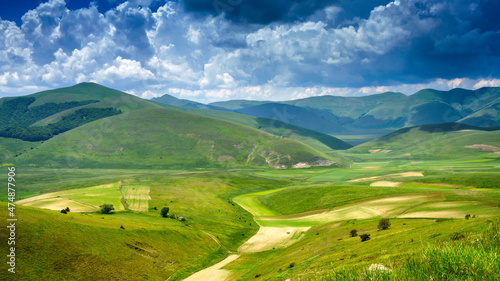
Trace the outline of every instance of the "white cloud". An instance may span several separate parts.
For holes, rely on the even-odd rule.
[[[140,62],[134,60],[124,59],[120,57],[117,57],[112,64],[106,64],[99,70],[93,73],[92,76],[93,81],[100,83],[107,82],[111,82],[115,83],[118,81],[128,82],[133,81],[146,81],[155,78],[154,74],[150,71],[142,67]]]

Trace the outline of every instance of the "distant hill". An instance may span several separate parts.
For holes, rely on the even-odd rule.
[[[138,110],[92,122],[56,136],[35,148],[15,158],[16,163],[46,167],[141,168],[176,168],[249,166],[265,166],[277,168],[291,167],[299,163],[307,163],[307,165],[326,165],[333,164],[335,159],[295,140],[274,136],[258,130],[237,124],[209,117],[162,108]]]
[[[189,108],[203,109],[222,110],[227,110],[224,108],[210,105],[206,105],[202,103],[197,102],[184,99],[179,99],[173,96],[167,94],[163,95],[163,96],[151,99],[153,101],[175,106]]]
[[[484,128],[458,123],[445,123],[443,124],[433,124],[404,128],[384,136],[357,146],[348,150],[349,153],[367,153],[397,157],[405,156],[415,158],[456,158],[461,156],[474,155],[484,147],[486,152],[489,153],[500,151],[500,127]]]
[[[276,103],[267,103],[265,104],[259,105],[236,110],[236,112],[252,116],[272,119],[298,126],[324,133],[328,133],[341,132],[345,131],[339,123],[339,121],[337,117],[328,111],[322,110],[305,108],[291,105]]]
[[[353,146],[332,136],[322,133],[286,123],[276,120],[251,116],[233,112],[179,107],[164,105],[166,108],[188,112],[212,117],[229,121],[251,127],[277,136],[281,136],[294,139],[304,143],[320,151],[328,154],[332,154],[332,150],[341,150],[349,148]]]
[[[500,126],[500,97],[486,106],[458,121],[465,124],[484,127],[489,127]]]
[[[452,122],[463,122],[467,124],[482,126],[497,126],[500,122],[500,112],[497,105],[500,100],[500,88],[486,87],[477,90],[453,89],[449,91],[441,91],[430,89],[425,89],[409,96],[399,93],[390,92],[362,97],[321,96],[281,102],[245,101],[230,101],[213,103],[210,105],[215,105],[241,113],[254,116],[265,117],[283,121],[283,114],[273,114],[272,110],[279,112],[296,112],[305,117],[303,121],[287,118],[288,122],[302,127],[330,134],[347,134],[368,129],[372,130],[396,130],[400,128],[429,124],[438,124]],[[277,104],[295,106],[288,108]],[[331,115],[325,115],[326,111]],[[302,111],[296,107],[302,108]]]

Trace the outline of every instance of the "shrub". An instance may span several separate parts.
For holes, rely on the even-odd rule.
[[[358,230],[354,229],[350,231],[350,237],[356,237],[357,235],[357,231]]]
[[[465,217],[466,221],[467,220],[471,218],[471,215],[470,214],[466,214]]]
[[[361,242],[366,242],[364,241],[370,240],[370,234],[362,234],[359,236],[361,240]]]
[[[108,214],[112,211],[114,210],[114,206],[111,204],[104,204],[100,206],[101,212],[103,214]]]
[[[169,207],[163,207],[161,210],[161,216],[165,218],[168,217]]]
[[[60,212],[64,214],[67,214],[69,211],[70,213],[70,211],[69,207],[65,207],[67,208],[61,210]]]
[[[379,221],[378,228],[380,230],[384,230],[388,229],[391,225],[390,221],[388,220],[390,219],[382,219]]]
[[[460,240],[466,237],[465,236],[465,235],[461,233],[456,232],[451,234],[450,235],[451,240]]]

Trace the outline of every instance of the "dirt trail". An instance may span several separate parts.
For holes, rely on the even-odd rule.
[[[183,281],[219,281],[226,280],[233,274],[228,270],[220,269],[240,257],[237,255],[229,255],[226,259],[212,266],[202,270],[188,277]]]

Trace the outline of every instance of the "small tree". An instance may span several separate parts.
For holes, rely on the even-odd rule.
[[[361,240],[361,242],[366,242],[364,241],[370,240],[370,234],[362,234],[359,236]]]
[[[115,210],[113,205],[111,204],[104,204],[100,206],[101,212],[103,214],[109,214],[111,211]]]
[[[382,219],[379,221],[378,228],[379,230],[383,230],[388,229],[391,225],[390,221],[388,220],[390,219]]]
[[[358,230],[354,229],[350,231],[350,237],[356,237],[357,235],[357,231]]]
[[[61,213],[66,214],[70,212],[70,211],[69,207],[65,207],[67,208],[61,210]]]
[[[169,207],[163,207],[161,210],[161,216],[165,218],[168,217]]]

